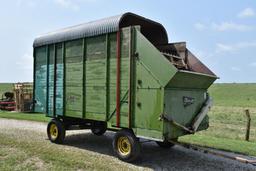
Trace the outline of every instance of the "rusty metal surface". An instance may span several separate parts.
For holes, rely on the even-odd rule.
[[[198,59],[188,50],[187,51],[187,60],[190,70],[196,72],[210,75],[218,77],[207,67]]]
[[[156,47],[162,52],[167,53],[181,57],[184,60],[187,67],[185,70],[188,70],[194,72],[205,74],[217,77],[214,73],[199,60],[186,46],[186,42],[174,42],[176,43],[171,43],[164,45],[160,45]]]

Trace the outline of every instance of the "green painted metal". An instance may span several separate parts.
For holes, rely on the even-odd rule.
[[[46,48],[46,55],[45,53],[46,57],[46,62],[47,60],[46,65],[46,86],[45,84],[46,88],[46,111],[48,115],[49,109],[49,45],[47,45]]]
[[[65,75],[66,71],[66,52],[65,54],[66,50],[66,42],[63,42],[62,45],[62,49],[63,65],[63,100],[62,98],[63,104],[62,102],[63,106],[63,110],[62,108],[63,114],[64,117],[66,114],[66,101],[65,103],[66,95],[66,73]]]
[[[85,82],[86,89],[86,118],[90,119],[99,120],[105,121],[106,117],[106,95],[107,91],[106,84],[106,68],[107,62],[106,39],[106,35],[101,35],[103,36],[99,36],[91,38],[87,38],[86,63],[86,84]]]
[[[169,62],[158,50],[155,46],[150,43],[140,32],[141,31],[136,30],[135,35],[136,33],[136,51],[138,55],[139,60],[144,67],[148,70],[154,78],[161,86],[162,87],[166,86],[166,85],[175,74],[177,71],[176,67]]]
[[[82,118],[83,104],[83,52],[83,43],[82,39],[81,39],[73,41],[67,42],[66,43],[65,55],[66,61],[66,68],[65,73],[66,81],[65,79],[66,91],[65,93],[66,95],[65,103],[66,107],[66,116]]]
[[[129,90],[130,64],[130,42],[131,35],[130,37],[131,32],[130,31],[130,27],[126,28],[124,28],[121,33],[121,71],[120,78],[121,76],[120,85],[120,92],[121,99],[120,108],[120,125],[123,127],[128,127],[129,122],[128,118],[129,106],[128,102],[129,94]]]
[[[47,83],[47,51],[46,46],[44,46],[42,47],[36,48],[34,52],[35,56],[35,78],[34,82],[35,82],[34,86],[35,86],[34,92],[35,96],[34,99],[36,102],[34,106],[34,110],[38,112],[46,113],[47,109],[46,111],[47,105],[46,107],[47,99],[47,93],[46,95],[47,86],[46,81]]]
[[[109,92],[110,88],[109,83],[109,64],[110,52],[109,43],[110,45],[109,41],[110,43],[109,38],[109,34],[106,34],[105,39],[106,43],[105,44],[106,57],[106,61],[105,61],[106,63],[105,68],[106,66],[105,70],[106,69],[105,75],[106,81],[106,100],[105,98],[106,102],[106,118],[104,119],[107,119],[109,115],[109,98],[110,94]]]
[[[63,66],[64,68],[63,61],[63,44],[56,44],[56,86],[56,94],[55,105],[56,115],[58,115],[62,116],[63,114],[63,93],[64,75],[64,71]]]
[[[166,88],[164,91],[164,102],[165,104],[164,113],[167,117],[172,119],[176,122],[182,125],[187,126],[190,124],[199,112],[202,106],[206,99],[206,91],[203,89],[190,89],[178,88],[180,89],[174,88],[175,89],[170,88]],[[173,125],[166,121],[164,121],[164,136],[169,138],[170,139],[171,139],[184,135],[184,131],[181,129]],[[184,105],[183,98],[193,98],[193,103],[189,105]]]
[[[109,40],[109,49],[108,68],[108,90],[108,105],[109,111],[108,115],[107,120],[110,120],[111,123],[115,123],[116,119],[115,111],[116,105],[116,42],[117,36],[116,38],[116,33],[109,34],[108,38]]]
[[[136,34],[135,39],[136,44],[135,51],[138,55],[136,63],[136,99],[134,120],[136,128],[151,130],[155,130],[152,132],[158,132],[158,138],[162,139],[163,122],[158,119],[163,112],[164,102],[164,91],[163,87],[167,84],[170,79],[178,70],[168,61],[160,53],[140,32],[137,28],[134,33]],[[150,131],[141,131],[145,134],[139,136],[152,137]]]
[[[205,90],[209,88],[212,83],[216,80],[216,78],[215,76],[211,76],[209,75],[192,72],[186,71],[178,71],[176,75],[171,79],[166,87],[185,88],[190,88],[194,89],[197,88],[201,89],[205,89]]]
[[[84,37],[83,42],[83,46],[82,44],[83,52],[83,73],[84,71],[83,76],[83,103],[82,116],[83,114],[82,118],[86,118],[86,114],[85,116],[86,112],[86,87],[84,86],[86,82],[86,67],[85,63],[86,59],[86,40]]]
[[[206,96],[207,88],[215,81],[216,77],[209,75],[191,72],[178,70],[158,52],[157,48],[153,48],[149,41],[138,31],[136,31],[136,47],[135,51],[138,55],[136,66],[136,99],[135,114],[134,118],[135,122],[135,129],[134,130],[138,136],[162,139],[174,139],[180,136],[187,134],[184,130],[175,126],[169,122],[159,119],[163,114],[184,126],[189,127],[193,120],[200,110],[206,100]],[[183,98],[187,98],[185,97],[191,98],[195,101],[188,106],[184,106]],[[201,124],[200,130],[206,129],[208,126],[208,115]],[[163,74],[159,72],[163,70]]]
[[[187,71],[178,70],[140,31],[140,26],[132,26],[121,29],[120,98],[120,128],[132,128],[137,136],[152,139],[162,140],[163,139],[173,139],[188,133],[180,128],[165,120],[159,118],[163,115],[174,120],[178,123],[185,126],[189,126],[194,118],[198,114],[206,99],[207,88],[213,83],[216,77],[210,75]],[[35,105],[35,111],[46,113],[50,117],[66,117],[104,121],[108,122],[108,128],[118,130],[116,123],[116,108],[117,52],[117,37],[116,33],[109,33],[90,37],[85,37],[81,39],[66,41],[62,43],[46,45],[34,48],[35,60],[35,98],[37,102]],[[198,130],[206,129],[208,125],[208,119],[206,116]],[[192,99],[191,104],[185,104],[184,98]],[[54,92],[54,73],[56,78],[55,86],[56,90]],[[52,115],[54,110],[57,116]]]
[[[48,87],[47,95],[48,101],[48,114],[51,116],[53,116],[53,114],[54,98],[53,100],[54,92],[54,72],[55,50],[54,45],[51,45],[47,48],[49,48],[48,57],[48,73],[47,71],[48,77],[48,85],[47,83]]]

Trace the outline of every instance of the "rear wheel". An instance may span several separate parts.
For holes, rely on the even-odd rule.
[[[106,132],[107,128],[107,123],[105,122],[94,122],[91,129],[92,133],[99,136],[104,134]]]
[[[141,147],[140,146],[139,139],[135,136],[133,132],[129,130],[121,130],[115,134],[113,141],[113,149],[115,154],[119,159],[127,162],[131,162],[136,160],[139,156]]]
[[[164,148],[170,148],[174,146],[175,144],[167,141],[167,140],[162,141],[164,142],[158,141],[155,142],[161,147]]]
[[[48,123],[47,130],[47,134],[50,141],[54,143],[61,144],[63,143],[65,136],[65,128],[63,122],[59,120],[54,119],[52,120]]]

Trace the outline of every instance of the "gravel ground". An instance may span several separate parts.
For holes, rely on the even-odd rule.
[[[248,164],[244,164],[239,162],[209,154],[204,153],[188,149],[177,145],[170,149],[166,150],[159,147],[153,142],[144,142],[142,146],[142,154],[140,159],[135,163],[131,165],[141,171],[143,167],[148,168],[155,170],[188,170],[205,171],[214,170],[212,171],[221,170],[230,170],[234,171],[239,170],[256,170],[256,166]],[[108,157],[113,155],[111,143],[112,143],[112,138],[114,134],[112,132],[108,132],[103,136],[98,137],[94,135],[87,130],[82,130],[78,131],[71,131],[67,132],[66,140],[64,145],[71,150],[78,150],[76,149],[85,150],[89,150],[93,152],[102,154]],[[2,132],[3,130],[10,131],[14,131],[18,130],[19,137],[28,130],[38,134],[43,141],[48,141],[46,133],[46,124],[44,123],[27,121],[23,121],[4,119],[0,119],[0,128]],[[235,155],[234,153],[224,153],[231,155]]]

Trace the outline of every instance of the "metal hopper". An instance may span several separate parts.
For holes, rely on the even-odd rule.
[[[136,36],[136,49],[139,57],[138,58],[139,63],[146,68],[150,74],[158,83],[147,85],[144,83],[139,84],[138,96],[142,96],[141,90],[148,88],[147,92],[144,91],[145,94],[151,92],[158,88],[162,89],[163,94],[153,100],[152,104],[158,104],[157,101],[164,106],[162,108],[158,107],[162,105],[159,105],[147,110],[149,114],[156,111],[155,116],[161,111],[160,120],[163,121],[163,126],[155,125],[155,128],[160,127],[164,139],[176,139],[180,136],[190,133],[195,133],[196,131],[203,130],[208,128],[208,118],[207,113],[212,104],[212,101],[207,92],[207,90],[218,77],[186,48],[186,42],[172,43],[161,45],[154,45],[147,41],[145,37],[137,31]],[[149,77],[145,74],[137,79],[141,82],[149,82]],[[149,99],[137,99],[146,105]],[[137,75],[141,75],[138,72],[142,69],[137,69]],[[152,111],[157,108],[159,110]]]

